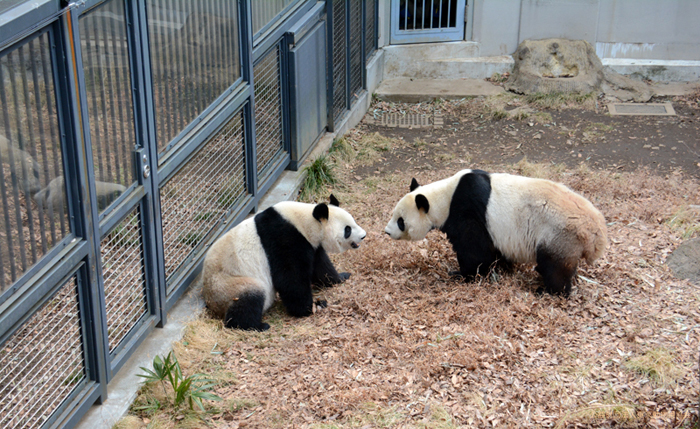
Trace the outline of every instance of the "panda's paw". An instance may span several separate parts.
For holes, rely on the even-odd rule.
[[[262,322],[261,323],[256,330],[261,332],[266,331],[270,329],[270,325],[266,323]]]
[[[457,280],[461,280],[465,279],[465,278],[459,270],[453,270],[448,272],[449,277],[454,279]]]
[[[351,277],[351,273],[347,272],[342,272],[338,274],[342,284],[343,281],[344,282]]]
[[[322,299],[319,299],[315,301],[315,304],[317,308],[327,308],[328,304],[326,300]]]

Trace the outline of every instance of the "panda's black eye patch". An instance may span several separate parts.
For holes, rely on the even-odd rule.
[[[344,232],[344,238],[347,239],[350,237],[351,233],[352,230],[350,226],[346,226]]]
[[[404,221],[402,217],[401,217],[397,220],[397,224],[399,228],[401,231],[405,231],[405,226]]]

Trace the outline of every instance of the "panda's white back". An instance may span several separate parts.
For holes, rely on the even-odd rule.
[[[553,243],[566,227],[566,218],[556,205],[552,194],[573,194],[568,188],[553,182],[502,173],[490,173],[492,186],[486,218],[489,232],[495,245],[507,259],[521,263],[536,263],[537,245]]]
[[[228,232],[213,244],[205,261],[205,270],[209,269],[213,272],[218,270],[233,276],[250,277],[257,279],[264,287],[265,298],[264,311],[268,310],[275,301],[276,296],[272,281],[269,263],[256,228],[253,217],[245,220]]]

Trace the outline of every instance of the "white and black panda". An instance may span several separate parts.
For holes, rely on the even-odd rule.
[[[341,253],[352,248],[358,248],[366,234],[349,213],[339,207],[337,199],[331,195],[330,204],[310,204],[298,202],[280,202],[242,222],[217,240],[208,251],[204,261],[203,274],[203,296],[207,306],[215,317],[223,318],[226,327],[250,330],[268,330],[270,325],[262,322],[262,316],[272,305],[278,292],[288,313],[293,316],[302,317],[312,314],[313,304],[312,285],[326,287],[343,282],[349,277],[350,273],[338,273],[326,253]],[[316,304],[325,305],[323,300]]]
[[[579,261],[584,258],[590,265],[604,253],[607,243],[606,223],[604,217],[588,200],[561,184],[550,181],[501,173],[488,173],[484,171],[466,169],[450,177],[421,187],[413,178],[409,193],[399,201],[385,230],[393,239],[422,240],[430,230],[437,228],[446,234],[456,253],[460,269],[458,273],[467,278],[486,273],[494,263],[537,263],[536,269],[543,277],[544,287],[537,291],[568,296]]]

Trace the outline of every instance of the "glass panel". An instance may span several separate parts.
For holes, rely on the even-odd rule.
[[[86,376],[82,340],[76,279],[72,278],[4,344],[0,345],[0,428],[41,428],[47,420]]]
[[[111,0],[80,18],[80,36],[87,97],[90,132],[96,184],[98,211],[102,212],[135,181],[132,165],[132,155],[135,143],[133,107],[124,6],[122,0]]]
[[[170,142],[241,76],[240,69],[237,15],[237,2],[224,0],[189,1],[178,0],[151,0],[147,3],[149,38],[152,66],[152,74],[158,149],[162,153]]]
[[[51,44],[48,33],[44,33],[11,51],[2,53],[0,57],[0,274],[0,293],[4,292],[25,272],[70,232],[63,174],[63,164],[50,49]]]
[[[276,17],[280,13],[291,4],[300,2],[304,0],[256,0],[251,2],[252,22],[253,34],[255,34]]]
[[[282,115],[280,73],[279,44],[273,47],[254,67],[255,97],[256,145],[258,180],[258,184],[263,183],[272,171],[271,168],[283,153]]]
[[[101,247],[106,313],[109,345],[110,353],[115,349],[148,310],[146,292],[140,213],[137,207],[113,230],[102,240]]]
[[[168,282],[169,293],[174,285],[170,283],[172,277],[191,254],[200,249],[215,227],[229,214],[230,210],[240,204],[249,193],[246,184],[243,115],[239,112],[192,157],[184,167],[162,187],[160,195],[163,229],[165,271]]]

